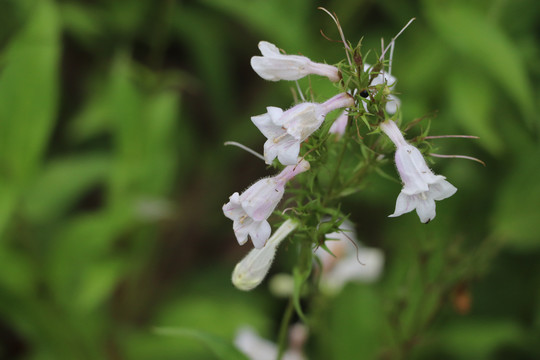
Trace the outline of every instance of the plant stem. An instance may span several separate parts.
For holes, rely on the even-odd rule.
[[[344,154],[346,150],[348,141],[345,139],[347,138],[343,139],[343,145],[339,155],[338,160],[331,179],[328,189],[327,193],[326,198],[330,198],[334,186],[339,172],[339,169],[343,160]]]
[[[281,360],[285,352],[286,345],[287,341],[288,329],[292,316],[294,307],[293,298],[291,297],[288,303],[281,322],[278,337],[278,354],[276,360]]]

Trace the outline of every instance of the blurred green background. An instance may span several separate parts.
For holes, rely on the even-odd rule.
[[[315,7],[323,6],[337,14],[351,43],[363,38],[364,49],[380,49],[380,38],[391,39],[412,16],[417,19],[397,41],[393,67],[405,122],[431,114],[431,135],[458,134],[479,135],[480,140],[436,139],[437,153],[470,155],[485,160],[487,167],[461,159],[440,159],[432,166],[459,189],[456,195],[438,204],[438,217],[428,225],[421,224],[414,213],[390,219],[399,185],[374,175],[364,189],[347,200],[343,207],[356,224],[361,242],[385,250],[386,264],[382,280],[374,285],[350,284],[336,298],[304,302],[306,311],[317,316],[305,351],[310,359],[540,359],[540,161],[538,104],[540,99],[540,2],[536,0],[435,0],[413,1],[206,0],[194,1],[152,0],[0,0],[0,359],[215,359],[213,352],[191,338],[161,336],[151,330],[157,326],[192,328],[232,340],[238,327],[247,324],[274,341],[286,300],[272,296],[266,282],[253,292],[243,294],[230,284],[231,270],[251,246],[239,247],[221,208],[230,195],[269,173],[261,161],[238,149],[222,147],[225,140],[234,140],[260,150],[265,139],[250,122],[250,116],[263,113],[268,105],[287,108],[292,102],[289,82],[269,83],[257,77],[248,64],[251,56],[258,54],[257,41],[266,39],[291,53],[301,53],[316,61],[338,62],[345,56],[341,45],[324,39],[319,31],[336,40],[339,35],[330,18]],[[284,246],[271,272],[290,272],[295,252]],[[316,76],[310,80],[324,98],[335,90]]]

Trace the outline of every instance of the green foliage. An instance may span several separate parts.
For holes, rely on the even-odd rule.
[[[239,248],[220,208],[230,194],[273,172],[251,156],[221,145],[231,139],[261,150],[263,137],[256,133],[248,117],[265,112],[265,106],[292,106],[291,83],[265,84],[248,66],[260,40],[269,40],[292,55],[298,53],[332,64],[344,58],[343,45],[319,37],[319,29],[332,39],[340,38],[330,18],[307,0],[104,1],[6,0],[0,2],[0,293],[1,359],[245,359],[231,343],[239,326],[251,325],[270,342],[287,336],[281,319],[285,304],[262,285],[251,293],[240,293],[230,285],[230,272],[248,248]],[[420,224],[414,214],[390,218],[400,186],[390,158],[391,144],[377,141],[376,119],[358,110],[350,115],[347,140],[327,152],[327,142],[336,140],[328,134],[334,114],[303,147],[316,173],[303,187],[297,186],[285,202],[289,212],[309,221],[283,244],[271,274],[283,270],[293,275],[292,303],[310,327],[310,337],[304,348],[310,359],[489,359],[538,358],[537,340],[540,333],[540,295],[538,288],[540,169],[538,162],[540,51],[535,30],[540,18],[538,1],[395,1],[376,2],[333,0],[326,5],[340,20],[348,41],[373,50],[363,61],[375,65],[382,35],[387,43],[413,15],[418,19],[397,40],[391,72],[399,79],[395,89],[402,101],[404,125],[426,116],[407,132],[407,138],[421,141],[429,128],[430,135],[465,134],[481,136],[477,142],[463,139],[433,140],[427,152],[471,155],[487,162],[485,169],[458,159],[436,159],[432,166],[459,188],[455,196],[437,207],[438,217],[428,225]],[[386,259],[382,278],[376,284],[349,284],[335,297],[320,293],[314,285],[319,271],[304,230],[321,242],[324,234],[335,230],[346,217],[354,223],[362,243],[383,249]],[[337,90],[313,76],[300,81],[301,89],[312,89],[319,102]],[[369,80],[367,72],[357,78],[344,70],[344,86],[363,87]],[[332,219],[314,229],[325,215]],[[307,201],[297,204],[296,195]]]
[[[214,335],[189,329],[175,328],[156,328],[155,331],[158,335],[181,337],[188,337],[200,341],[206,345],[207,345],[218,358],[224,360],[247,360],[247,357],[244,355],[229,342]]]

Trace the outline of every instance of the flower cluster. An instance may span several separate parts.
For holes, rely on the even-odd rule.
[[[269,273],[280,246],[290,252],[295,261],[291,272],[273,274],[269,283],[270,294],[276,297],[288,297],[289,301],[281,322],[278,344],[262,338],[249,328],[240,329],[235,340],[237,349],[251,359],[305,359],[302,347],[307,338],[307,327],[291,328],[291,337],[287,345],[287,333],[294,311],[305,324],[318,323],[319,310],[306,314],[302,304],[326,304],[326,298],[339,294],[347,284],[377,282],[384,270],[385,254],[379,247],[369,247],[358,237],[351,219],[355,214],[345,213],[342,199],[365,188],[368,176],[386,174],[383,169],[393,159],[402,185],[391,217],[397,217],[415,210],[421,223],[428,223],[436,217],[436,202],[450,197],[458,191],[445,177],[434,173],[427,164],[425,156],[473,158],[459,155],[440,155],[424,151],[432,148],[429,140],[444,137],[470,137],[461,135],[430,136],[419,120],[407,124],[402,120],[400,99],[394,93],[398,82],[392,73],[392,60],[395,41],[412,20],[385,47],[384,42],[379,56],[368,63],[367,58],[361,51],[361,42],[355,47],[347,41],[337,19],[327,11],[337,25],[347,57],[335,65],[316,62],[303,55],[288,55],[273,44],[262,40],[259,44],[261,55],[251,57],[251,67],[261,78],[271,81],[294,81],[299,100],[289,108],[267,106],[262,114],[250,117],[265,139],[261,154],[238,143],[230,142],[258,157],[270,168],[276,169],[276,175],[260,179],[241,193],[234,192],[222,209],[225,216],[232,220],[234,233],[239,244],[243,245],[250,239],[254,246],[235,267],[232,276],[232,283],[238,290],[249,291],[260,285]],[[335,88],[333,96],[319,97],[304,77],[312,75],[324,77],[319,84]],[[416,127],[416,136],[406,139],[405,132]],[[273,230],[271,215],[281,219]],[[307,297],[323,297],[323,302],[316,299],[301,301]],[[282,211],[275,212],[281,202]]]
[[[382,132],[395,146],[395,162],[403,187],[398,197],[393,217],[415,210],[423,224],[435,218],[435,202],[451,196],[458,190],[441,176],[434,174],[428,167],[420,150],[406,141],[394,120],[398,118],[401,102],[393,93],[397,80],[390,72],[384,59],[387,48],[374,65],[365,63],[358,47],[353,49],[344,42],[347,53],[348,64],[342,62],[336,66],[314,62],[305,56],[284,54],[273,44],[263,41],[258,44],[262,55],[251,58],[251,66],[263,79],[274,81],[296,81],[308,75],[317,75],[327,77],[339,90],[336,95],[324,101],[318,102],[304,100],[288,109],[268,106],[265,113],[250,118],[266,139],[261,157],[267,165],[284,168],[279,174],[259,180],[242,193],[235,192],[223,207],[224,214],[233,221],[233,228],[238,244],[243,245],[250,238],[255,248],[236,266],[233,275],[233,284],[239,289],[250,290],[260,284],[268,272],[279,245],[295,229],[301,237],[310,237],[311,253],[318,257],[323,267],[321,271],[323,287],[339,290],[345,282],[355,279],[373,282],[381,271],[383,256],[380,250],[356,246],[354,240],[346,241],[353,226],[342,224],[347,215],[335,209],[340,207],[337,199],[360,188],[362,175],[371,171],[380,159],[388,156],[388,141],[371,141]],[[296,219],[287,219],[273,235],[268,219],[282,200],[287,183],[301,173],[299,194],[296,198]],[[328,156],[336,156],[325,140],[332,136],[337,138],[332,144],[342,143],[333,175],[325,175],[328,169],[312,151],[326,149]],[[340,167],[347,152],[352,146],[349,141],[354,135],[366,159],[346,173]],[[313,137],[326,121],[328,114],[339,109],[343,110],[327,128],[326,132]],[[367,139],[360,135],[358,122],[368,126]],[[351,121],[355,123],[355,131],[349,131]],[[319,186],[318,191],[312,192],[314,186]],[[334,214],[329,222],[327,214]],[[310,163],[318,165],[314,170]],[[315,225],[317,230],[309,231]],[[394,38],[391,44],[393,50]]]

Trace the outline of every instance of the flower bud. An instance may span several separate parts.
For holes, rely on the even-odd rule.
[[[269,270],[279,245],[283,241],[287,235],[297,227],[298,223],[289,219],[280,226],[270,238],[265,246],[260,249],[252,249],[236,266],[232,275],[232,281],[235,287],[241,290],[247,291],[251,290],[260,284],[265,277]]]

